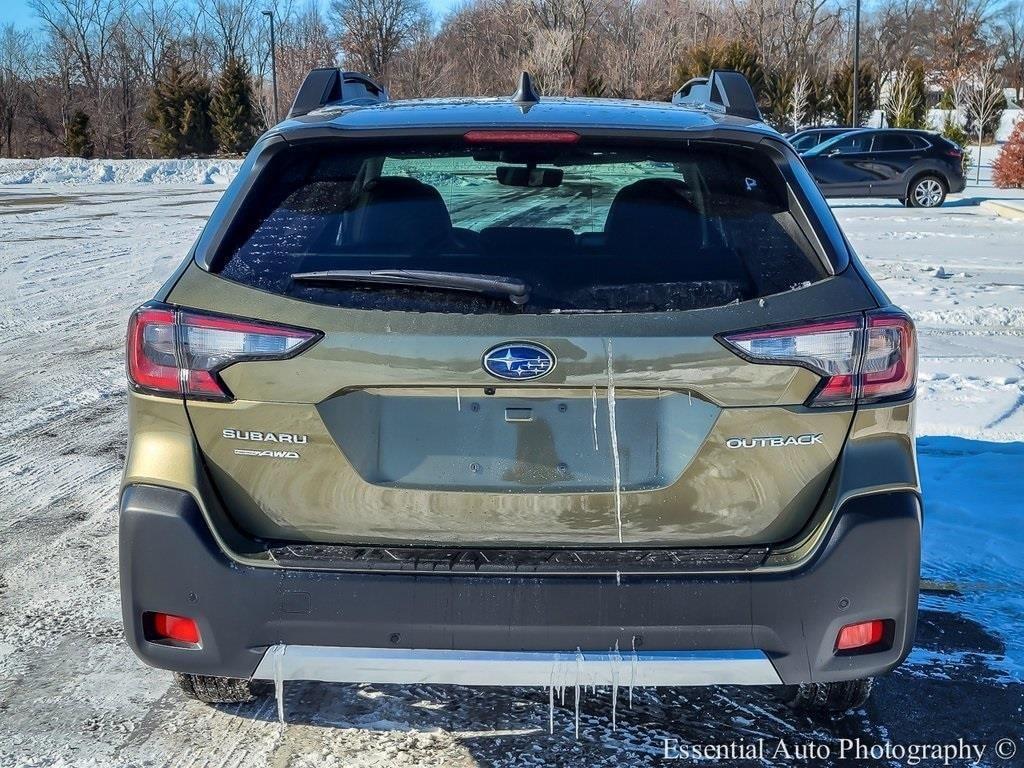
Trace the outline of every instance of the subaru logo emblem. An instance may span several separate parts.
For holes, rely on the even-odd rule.
[[[498,345],[488,350],[483,357],[483,367],[491,375],[501,379],[518,380],[528,380],[543,377],[551,371],[555,364],[554,355],[544,347],[526,342],[512,342]]]

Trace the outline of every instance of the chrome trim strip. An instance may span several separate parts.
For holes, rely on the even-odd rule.
[[[770,685],[782,683],[770,660],[759,650],[702,651],[578,652],[528,652],[375,648],[348,648],[321,646],[276,645],[268,648],[252,677],[262,680],[312,680],[326,682],[393,684],[451,684],[481,686],[546,686],[603,685],[640,686]]]

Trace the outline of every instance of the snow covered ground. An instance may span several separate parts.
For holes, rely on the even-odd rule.
[[[0,160],[0,185],[59,184],[63,185],[138,184],[199,185],[226,185],[233,177],[241,164],[241,160],[178,159],[174,160],[85,160],[78,158],[48,158],[40,160]]]
[[[580,741],[573,737],[572,705],[557,710],[554,736],[547,735],[548,697],[544,691],[292,684],[285,699],[289,725],[278,727],[273,702],[212,709],[187,700],[169,684],[169,675],[138,663],[121,639],[117,586],[116,497],[126,429],[122,349],[125,319],[130,309],[150,296],[184,255],[234,166],[190,160],[175,168],[150,161],[0,162],[0,421],[5,430],[0,466],[0,766],[221,765],[371,766],[376,765],[644,765],[660,762],[663,736],[697,744],[782,738],[801,743],[859,737],[869,743],[975,742],[989,745],[983,765],[1010,765],[991,756],[997,738],[1013,737],[1024,751],[1024,556],[1024,222],[998,217],[979,208],[976,201],[1000,194],[982,184],[936,212],[909,210],[890,202],[836,201],[834,209],[865,262],[890,296],[916,317],[922,342],[918,451],[927,508],[924,551],[925,589],[916,649],[906,665],[882,681],[865,712],[839,723],[814,722],[785,710],[763,691],[721,688],[704,691],[639,691],[631,710],[620,701],[617,730],[612,730],[608,691],[584,696]]]

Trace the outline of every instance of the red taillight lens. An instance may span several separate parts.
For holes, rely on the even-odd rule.
[[[198,626],[195,619],[157,612],[151,614],[150,619],[153,640],[169,640],[196,645],[200,643],[201,638]]]
[[[870,402],[902,395],[914,389],[916,381],[917,357],[915,329],[910,319],[901,313],[888,312],[868,313],[866,318],[867,326],[864,351],[861,367],[860,397],[862,401]]]
[[[464,139],[469,143],[551,143],[562,144],[575,143],[580,139],[579,134],[573,131],[511,130],[474,130],[464,133]]]
[[[129,323],[127,356],[129,381],[139,390],[156,394],[168,394],[227,400],[232,396],[216,374],[229,365],[240,361],[284,359],[295,355],[320,336],[315,331],[190,311],[177,310],[159,305],[147,305],[136,310]]]
[[[844,626],[839,632],[836,643],[836,651],[847,651],[868,648],[880,644],[884,638],[885,630],[885,622],[881,620],[873,620]]]
[[[731,349],[752,362],[799,365],[822,375],[822,382],[810,399],[807,405],[822,406],[851,404],[856,401],[871,402],[903,396],[913,391],[916,379],[916,344],[913,322],[902,312],[885,310],[791,326],[730,334],[720,338]]]
[[[126,355],[129,380],[138,388],[153,392],[176,393],[180,392],[180,377],[176,354],[175,313],[169,309],[142,306],[130,317]]]

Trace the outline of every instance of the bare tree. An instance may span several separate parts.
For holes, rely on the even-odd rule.
[[[425,18],[430,16],[423,0],[332,0],[330,7],[332,16],[339,29],[342,49],[350,66],[365,71],[389,84],[390,68],[397,54],[414,39]]]
[[[674,67],[680,53],[680,30],[687,26],[686,6],[672,0],[622,0],[608,5],[599,39],[604,45],[596,69],[612,95],[627,98],[667,98],[671,91],[670,85]]]
[[[30,74],[31,56],[29,43],[25,36],[19,33],[13,24],[9,24],[0,31],[0,144],[5,150],[8,158],[13,157],[13,132],[15,123],[22,112],[29,95],[27,80]]]
[[[128,22],[133,28],[136,40],[141,49],[140,54],[145,63],[146,76],[151,84],[155,83],[167,51],[176,39],[180,14],[179,4],[177,0],[138,0],[135,6],[135,12],[128,18]]]
[[[945,75],[947,82],[972,69],[988,55],[988,45],[984,33],[991,0],[933,0],[929,18],[933,42],[932,65]]]
[[[963,103],[968,118],[974,122],[977,130],[978,144],[978,161],[976,171],[976,183],[980,181],[981,149],[985,125],[993,119],[1001,108],[1004,102],[1000,78],[994,57],[990,56],[981,60],[972,70],[970,80],[965,92]]]
[[[1003,8],[995,25],[996,41],[1003,59],[1003,71],[1015,93],[1018,103],[1024,94],[1024,3],[1018,0]]]
[[[929,28],[929,15],[925,0],[885,0],[874,11],[868,13],[862,36],[865,57],[875,62],[878,70],[883,73],[896,72],[909,58],[924,59],[931,55],[931,42],[933,37]]]
[[[275,13],[279,96],[287,104],[310,68],[343,64],[380,78],[397,97],[462,94],[493,95],[512,93],[514,72],[525,67],[537,76],[542,92],[664,99],[671,93],[683,64],[709,65],[701,50],[740,50],[754,62],[773,121],[796,127],[814,122],[824,98],[823,88],[848,67],[853,19],[847,3],[836,0],[511,0],[462,0],[438,22],[431,18],[426,0],[333,0],[325,13],[323,0],[28,0],[42,21],[39,45],[47,53],[34,58],[22,77],[24,101],[11,112],[12,68],[0,71],[0,141],[11,153],[21,146],[60,152],[71,111],[83,110],[89,117],[98,154],[125,155],[145,153],[142,116],[157,77],[171,56],[206,80],[215,78],[228,58],[242,59],[255,85],[265,119],[270,120],[270,49],[264,9]],[[909,107],[920,118],[921,70],[915,70],[916,88],[908,89],[900,72],[908,59],[924,62],[926,79],[951,89],[960,115],[976,77],[969,76],[989,51],[998,52],[1002,75],[1024,96],[1024,0],[877,0],[863,21],[864,60],[879,75],[869,94],[889,108],[890,122],[901,123]]]
[[[812,66],[819,63],[823,51],[835,48],[842,38],[841,9],[829,0],[730,0],[731,24],[739,31],[739,36],[752,43],[759,51],[762,63],[769,69],[786,70],[796,67]]]
[[[884,109],[887,121],[891,127],[902,128],[914,127],[915,115],[922,106],[921,101],[922,97],[914,72],[909,63],[905,63],[889,75],[887,82],[887,92],[884,104]]]
[[[285,15],[279,19],[277,29],[277,72],[280,101],[283,106],[290,104],[308,72],[313,68],[334,66],[338,57],[338,46],[315,0],[310,0],[304,7],[292,14]],[[270,92],[266,77],[256,77],[264,85],[261,103],[265,121],[268,125],[272,123]],[[265,52],[261,59],[269,59],[269,40],[266,40]]]
[[[109,118],[113,123],[108,146],[116,147],[115,152],[123,157],[133,157],[136,152],[136,146],[144,137],[146,129],[142,114],[142,106],[146,100],[148,92],[144,48],[134,27],[125,16],[114,30],[112,36],[107,85],[111,92]]]
[[[126,11],[125,0],[30,0],[30,5],[45,25],[51,34],[65,45],[73,57],[79,74],[90,92],[98,101],[102,88],[102,82],[113,42],[112,38]]]
[[[810,107],[812,84],[807,71],[801,71],[793,82],[788,101],[789,106],[788,113],[788,119],[794,131],[799,130],[805,122],[810,111]]]
[[[605,0],[531,0],[529,5],[536,32],[536,45],[531,58],[548,73],[540,76],[550,81],[544,85],[563,93],[572,93],[581,85],[584,57],[593,32],[605,9]],[[565,82],[555,85],[560,79]]]
[[[200,8],[210,26],[219,49],[220,65],[224,65],[228,61],[234,59],[245,59],[254,38],[258,34],[259,8],[256,0],[200,0]]]

